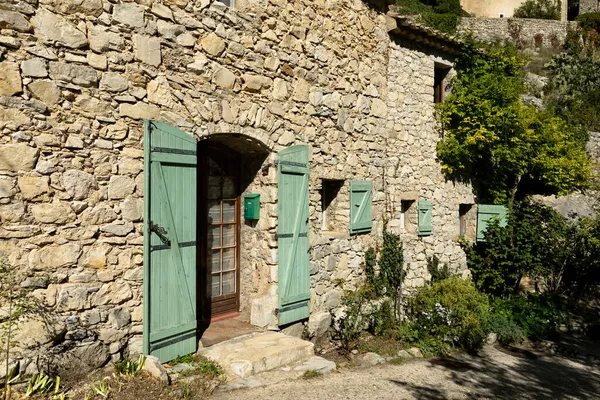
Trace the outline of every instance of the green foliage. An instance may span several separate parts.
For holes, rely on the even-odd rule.
[[[372,288],[376,296],[380,296],[380,291],[379,282],[377,276],[375,272],[375,268],[377,264],[377,257],[375,249],[371,247],[365,253],[365,258],[364,267],[366,278],[366,285]]]
[[[514,14],[514,18],[548,19],[553,20],[561,20],[561,4],[559,1],[551,0],[526,0],[522,5],[515,9]]]
[[[584,13],[577,16],[575,20],[579,22],[579,26],[585,31],[589,31],[594,30],[592,31],[600,32],[600,12],[591,12],[587,13]]]
[[[532,340],[544,339],[550,337],[556,330],[559,325],[564,324],[568,321],[568,315],[566,306],[563,300],[558,296],[547,294],[529,293],[528,295],[520,296],[514,296],[509,299],[498,299],[493,303],[494,313],[517,325],[522,329],[523,335]]]
[[[466,47],[456,61],[457,74],[452,83],[452,94],[438,106],[438,116],[444,130],[444,137],[437,145],[437,154],[442,163],[443,172],[450,179],[471,182],[481,203],[506,204],[531,194],[564,194],[587,187],[590,173],[590,163],[585,151],[585,135],[562,119],[549,112],[543,112],[522,103],[520,95],[525,92],[522,77],[525,60],[518,55],[515,46],[501,44],[485,45],[468,38]]]
[[[38,395],[45,395],[49,394],[60,395],[60,377],[53,378],[43,373],[39,373],[33,375],[28,382],[28,385],[25,394],[25,398],[32,397]]]
[[[431,276],[431,284],[436,283],[449,278],[453,275],[452,274],[449,269],[448,264],[444,263],[441,267],[439,259],[435,254],[431,257],[427,257],[427,267],[428,271]]]
[[[308,380],[322,377],[323,374],[321,372],[314,370],[307,370],[302,374],[303,379]]]
[[[523,330],[519,324],[510,319],[503,313],[495,312],[491,314],[489,327],[491,331],[497,334],[498,341],[502,344],[507,345],[520,342],[525,336]]]
[[[211,379],[221,376],[224,373],[222,367],[214,361],[207,359],[201,356],[196,364],[199,371],[205,376]]]
[[[547,93],[546,103],[551,110],[573,125],[582,127],[587,130],[600,130],[600,124],[600,86],[600,62],[592,52],[574,53],[564,53],[553,58],[548,65],[549,77],[549,82],[546,89]]]
[[[123,375],[129,377],[133,377],[139,375],[143,368],[146,359],[144,355],[140,355],[137,360],[130,360],[128,359],[119,361],[114,364],[115,373],[118,375]]]
[[[1,359],[5,365],[5,378],[2,386],[4,386],[3,395],[4,399],[8,399],[10,395],[12,381],[19,375],[19,364],[11,371],[9,371],[11,356],[15,355],[15,348],[14,337],[19,328],[18,323],[30,318],[43,318],[47,316],[45,307],[36,297],[31,295],[31,290],[20,286],[22,279],[17,268],[11,266],[6,258],[0,253],[0,309],[4,309],[5,313],[0,319],[0,349]]]
[[[392,299],[397,314],[399,317],[399,310],[401,299],[401,288],[406,275],[404,268],[403,246],[399,235],[390,232],[385,228],[383,234],[382,246],[378,263],[380,272],[378,287],[382,288],[383,292]]]
[[[342,300],[342,305],[344,308],[344,315],[336,322],[335,327],[337,338],[339,339],[343,349],[348,352],[354,349],[358,343],[358,340],[361,334],[369,325],[368,320],[369,308],[372,298],[372,291],[370,288],[362,287],[355,290],[346,290]]]
[[[378,336],[386,336],[393,330],[397,323],[393,306],[389,300],[384,299],[381,303],[374,305],[375,309],[369,317],[369,331]]]
[[[485,242],[470,243],[462,242],[467,256],[467,264],[472,274],[475,285],[481,291],[499,297],[506,298],[516,293],[522,277],[529,276],[538,282],[538,287],[546,292],[557,293],[583,294],[591,292],[600,283],[600,219],[568,220],[549,207],[527,202],[520,202],[513,205],[509,213],[507,226],[503,228],[492,222],[485,233]]]
[[[420,15],[421,22],[432,28],[448,33],[454,34],[460,22],[460,17],[466,14],[462,9],[460,4],[460,0],[397,0],[398,12],[410,15]]]
[[[488,321],[490,310],[487,296],[478,292],[470,281],[465,281],[457,277],[453,277],[419,289],[416,295],[409,300],[409,328],[412,341],[418,344],[426,353],[437,352],[445,352],[452,348],[457,347],[469,350],[477,350],[484,345],[488,332]]]
[[[109,383],[107,379],[104,379],[93,382],[91,386],[91,395],[95,397],[96,396],[98,396],[102,398],[108,398],[112,390]]]

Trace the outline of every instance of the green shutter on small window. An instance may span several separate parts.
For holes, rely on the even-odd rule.
[[[350,223],[349,230],[351,234],[370,232],[373,224],[372,219],[372,182],[363,180],[352,180],[350,183]]]
[[[418,236],[427,236],[432,235],[432,201],[428,200],[420,200],[418,203]]]
[[[499,227],[505,227],[507,222],[507,208],[502,205],[496,205],[478,204],[477,226],[477,230],[476,241],[484,241],[485,232],[492,219],[496,218],[499,219]]]

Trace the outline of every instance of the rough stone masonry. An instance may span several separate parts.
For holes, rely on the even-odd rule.
[[[409,286],[422,285],[428,278],[426,258],[435,255],[458,271],[464,271],[465,257],[458,243],[459,205],[475,203],[471,188],[444,179],[434,153],[439,136],[434,116],[434,71],[437,66],[451,67],[452,57],[424,42],[388,33],[389,17],[358,0],[247,0],[234,9],[210,0],[85,0],[3,0],[0,5],[0,248],[21,278],[21,283],[51,310],[51,326],[36,318],[23,322],[16,339],[21,352],[14,357],[31,373],[48,361],[84,371],[141,351],[143,304],[143,119],[166,122],[200,139],[223,133],[257,143],[269,153],[262,163],[269,173],[258,173],[244,191],[262,194],[261,220],[241,227],[240,311],[248,314],[253,324],[275,327],[277,291],[277,174],[273,164],[280,149],[296,144],[309,144],[311,153],[310,170],[311,316],[308,326],[309,336],[325,335],[344,293],[335,283],[344,280],[348,289],[361,282],[364,251],[380,243],[384,217],[393,231],[402,231]],[[367,179],[373,182],[373,232],[360,235],[348,235],[349,179]],[[416,203],[420,198],[433,201],[433,235],[420,237],[416,233]],[[331,210],[322,210],[322,184],[327,180],[339,180],[341,187]]]

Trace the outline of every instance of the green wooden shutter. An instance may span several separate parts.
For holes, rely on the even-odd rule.
[[[494,205],[478,204],[477,224],[477,228],[476,241],[484,241],[485,232],[491,220],[495,218],[499,219],[499,226],[505,227],[507,222],[507,208],[502,205]]]
[[[432,235],[432,201],[428,200],[420,200],[418,203],[418,236],[425,236]]]
[[[372,230],[373,223],[372,220],[372,182],[364,180],[352,180],[350,183],[350,221],[349,230],[351,234],[369,232]]]
[[[308,233],[309,203],[308,185],[309,179],[308,148],[305,144],[287,148],[279,152],[278,169],[278,263],[279,267],[278,304],[279,324],[284,325],[308,318],[310,310],[310,249]]]
[[[144,168],[144,203],[145,207],[144,220],[144,352],[158,357],[162,363],[197,350],[196,259],[197,259],[196,232],[197,164],[197,142],[193,137],[168,125],[146,120],[144,140],[145,159]]]

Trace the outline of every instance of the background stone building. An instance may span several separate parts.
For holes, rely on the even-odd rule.
[[[274,328],[311,318],[314,326],[327,326],[339,306],[343,291],[334,283],[342,279],[350,289],[361,282],[364,251],[379,244],[385,218],[393,231],[402,232],[409,285],[422,285],[427,279],[426,258],[435,255],[461,272],[466,259],[457,241],[460,232],[474,232],[474,196],[469,186],[445,181],[435,155],[438,136],[433,104],[441,99],[459,43],[453,39],[383,13],[358,0],[239,1],[238,8],[207,0],[120,1],[104,0],[11,0],[0,3],[0,249],[22,277],[22,285],[47,305],[52,319],[51,330],[40,320],[25,321],[17,337],[25,366],[35,370],[39,356],[82,370],[141,351],[144,334],[146,350],[155,353],[181,339],[194,348],[202,329],[213,317],[240,311],[255,325]],[[260,219],[244,219],[243,201],[246,194],[260,194]],[[283,290],[283,280],[298,287]],[[301,221],[286,231],[289,220]]]
[[[509,18],[513,16],[515,9],[519,8],[526,0],[461,0],[461,5],[464,10],[475,17],[486,18]],[[565,21],[567,20],[568,0],[556,0],[561,2],[561,20]],[[581,0],[581,2],[590,1],[590,0]]]

